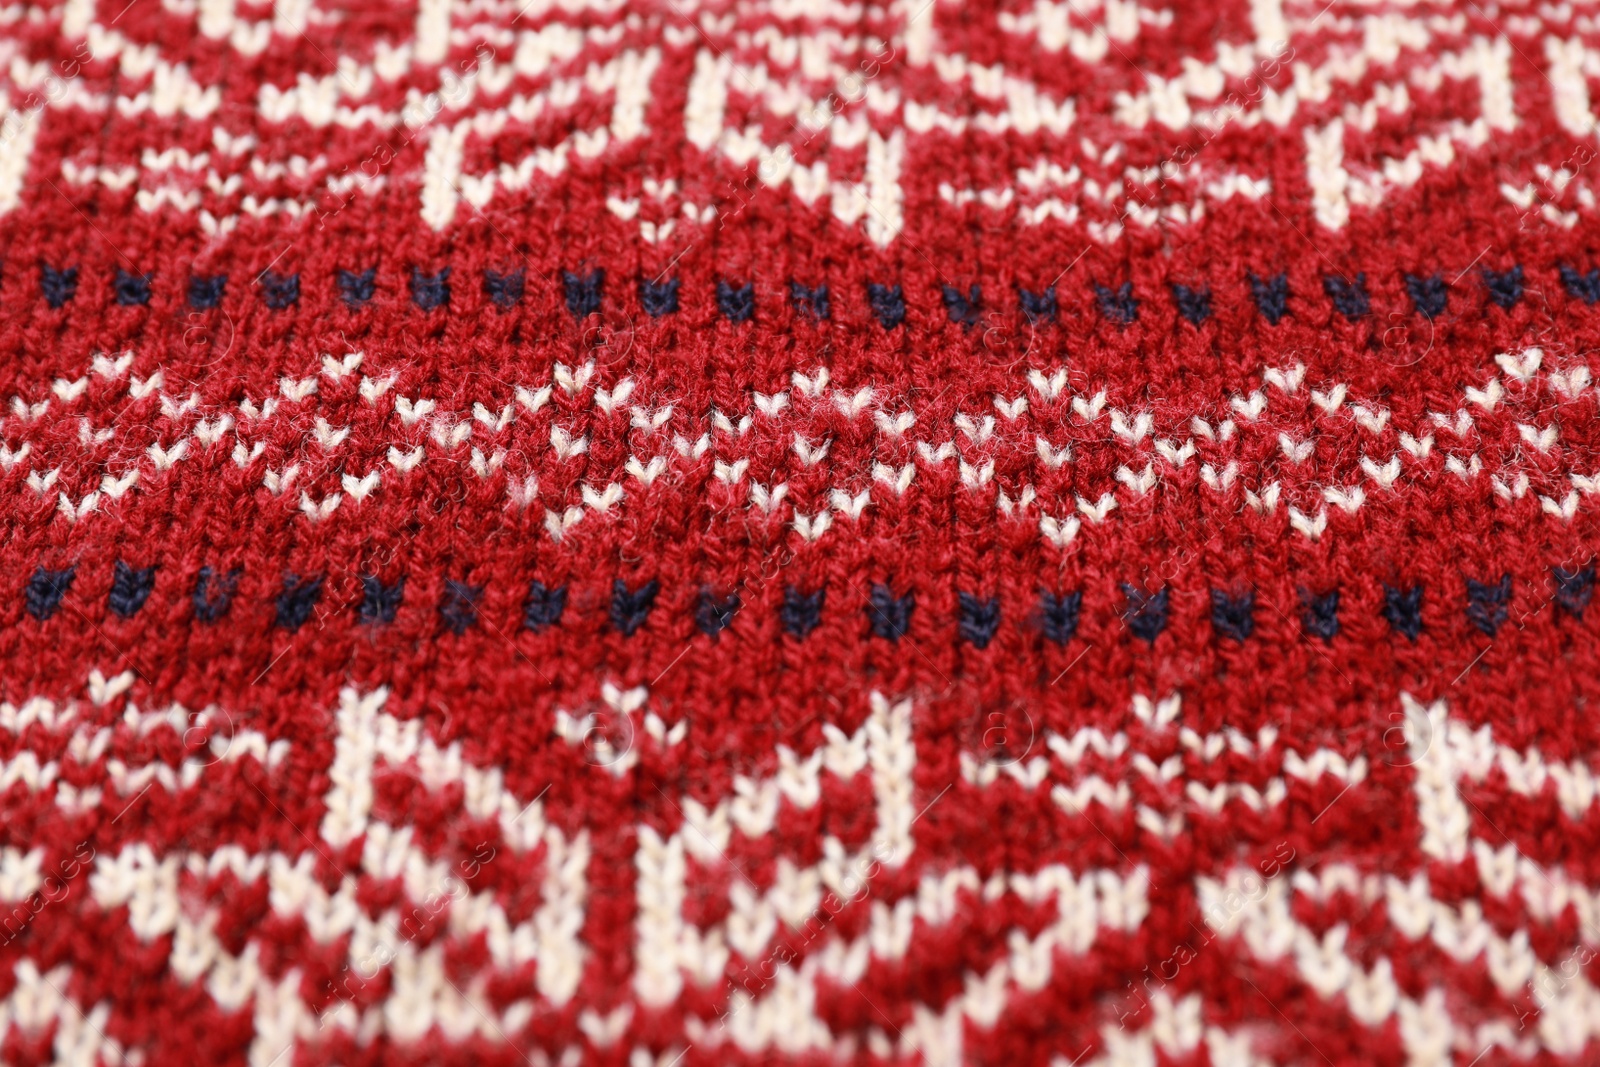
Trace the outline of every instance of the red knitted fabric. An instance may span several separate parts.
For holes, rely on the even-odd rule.
[[[1600,1063],[1600,658],[1594,590],[1600,490],[1600,253],[1595,186],[1600,24],[1592,5],[1371,0],[873,0],[357,0],[41,0],[0,10],[0,1062],[17,1067],[606,1064],[1387,1065]]]

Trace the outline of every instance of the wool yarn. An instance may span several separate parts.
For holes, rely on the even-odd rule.
[[[1600,1063],[1600,681],[1594,594],[1600,510],[1600,248],[1594,199],[1600,23],[1594,3],[1511,0],[416,0],[51,0],[0,10],[0,1063],[81,1067],[542,1064],[1471,1065]]]

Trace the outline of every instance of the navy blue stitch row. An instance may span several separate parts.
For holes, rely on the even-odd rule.
[[[1371,299],[1364,271],[1350,277],[1333,274],[1322,277],[1323,293],[1337,314],[1353,322],[1371,314]],[[565,309],[578,321],[602,311],[606,274],[602,268],[582,273],[562,272]],[[1291,313],[1291,303],[1305,295],[1291,292],[1286,272],[1264,277],[1248,273],[1250,295],[1260,315],[1273,326]],[[1401,277],[1415,313],[1431,321],[1448,311],[1452,286],[1438,272],[1424,275],[1405,273]],[[413,266],[406,282],[411,302],[423,312],[450,306],[452,294],[452,267],[427,272]],[[1122,327],[1138,320],[1143,300],[1128,281],[1115,286],[1092,285],[1096,306],[1104,319]],[[718,313],[736,325],[754,319],[757,309],[753,282],[719,279],[714,286]],[[1519,264],[1503,272],[1484,267],[1478,272],[1488,303],[1506,310],[1516,306],[1524,295],[1524,269]],[[945,284],[939,293],[949,321],[968,328],[978,323],[987,306],[981,285],[971,283],[965,290]],[[377,295],[377,269],[373,267],[358,270],[338,269],[333,276],[338,296],[351,311],[359,311]],[[283,310],[300,302],[301,274],[266,270],[253,281],[263,302],[270,309]],[[868,307],[885,330],[900,327],[906,318],[906,303],[902,287],[869,283],[865,294]],[[1214,315],[1210,285],[1171,283],[1171,298],[1180,316],[1197,328]],[[520,303],[527,290],[524,270],[482,272],[481,289],[494,305],[504,309]],[[678,278],[641,280],[637,289],[646,314],[656,319],[679,311],[680,282]],[[77,294],[80,270],[75,266],[59,268],[40,264],[40,294],[50,308],[60,308]],[[828,284],[808,285],[791,280],[788,300],[801,316],[818,322],[831,319],[832,303]],[[1589,306],[1600,302],[1600,267],[1581,272],[1569,263],[1558,263],[1555,272],[1568,296]],[[1018,287],[1017,306],[1032,326],[1055,322],[1060,309],[1054,284],[1038,292]],[[150,303],[154,275],[117,270],[110,284],[115,302],[126,307]],[[226,274],[190,276],[187,293],[189,307],[200,311],[220,305],[229,280]]]
[[[1124,581],[1118,614],[1134,638],[1153,644],[1170,623],[1170,588],[1147,589]],[[866,595],[865,616],[873,635],[895,643],[909,633],[917,605],[915,593],[876,582]],[[1514,582],[1508,572],[1491,581],[1464,580],[1466,622],[1492,639],[1509,617]],[[324,591],[324,577],[284,573],[273,603],[275,626],[295,633],[316,614]],[[1253,590],[1209,589],[1209,617],[1215,635],[1242,644],[1256,631],[1256,597]],[[656,578],[631,586],[621,578],[613,580],[607,611],[610,626],[627,638],[648,622],[662,588]],[[1003,620],[999,598],[958,590],[956,632],[960,640],[980,650],[992,643]],[[1054,644],[1067,644],[1076,633],[1082,609],[1082,591],[1041,591],[1030,621]],[[220,574],[207,566],[198,571],[188,597],[196,620],[213,624],[230,612],[242,571],[236,568]],[[116,560],[106,606],[114,616],[130,620],[142,610],[156,587],[157,567],[138,567]],[[36,620],[46,621],[58,613],[77,576],[76,565],[57,570],[37,566],[23,589],[24,610]],[[1398,587],[1383,583],[1380,613],[1393,632],[1414,643],[1423,632],[1424,585]],[[447,578],[436,609],[443,627],[458,636],[477,625],[484,586]],[[1592,561],[1578,569],[1550,568],[1554,603],[1561,612],[1581,621],[1594,593],[1597,564]],[[393,623],[404,603],[405,577],[389,583],[370,575],[362,577],[362,599],[355,611],[359,623],[376,626]],[[1305,634],[1331,643],[1341,630],[1339,590],[1316,591],[1299,588],[1300,623]],[[802,640],[820,625],[826,602],[826,589],[809,590],[786,586],[779,614],[784,631]],[[541,633],[559,625],[568,605],[568,589],[532,581],[523,603],[523,628]],[[733,625],[743,605],[739,594],[701,587],[691,615],[698,630],[714,638]]]

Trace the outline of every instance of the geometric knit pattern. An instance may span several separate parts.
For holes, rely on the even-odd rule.
[[[1424,0],[875,0],[450,0],[338,5],[309,0],[42,0],[0,8],[0,1064],[80,1067],[595,1064],[1420,1065],[1600,1064],[1600,606],[1600,225],[1596,207],[1600,18],[1592,4]]]

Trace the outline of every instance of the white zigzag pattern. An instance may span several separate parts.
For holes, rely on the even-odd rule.
[[[574,369],[558,363],[549,381],[474,400],[469,414],[440,411],[432,398],[393,395],[395,376],[361,375],[358,388],[362,401],[387,413],[386,434],[370,444],[365,462],[351,454],[350,431],[314,414],[324,388],[337,389],[365,360],[363,353],[322,357],[322,374],[280,380],[280,395],[223,408],[166,392],[163,372],[128,376],[136,355],[95,356],[88,374],[54,381],[40,400],[16,395],[0,424],[19,445],[0,444],[0,469],[30,464],[25,492],[57,497],[61,521],[84,522],[173,468],[233,439],[232,459],[310,523],[327,521],[349,500],[357,507],[432,457],[468,469],[480,479],[504,479],[507,506],[523,511],[540,498],[540,475],[588,453],[594,433],[624,434],[631,451],[621,468],[589,470],[575,493],[545,505],[545,531],[557,542],[588,517],[623,512],[632,482],[676,481],[710,451],[715,482],[743,488],[749,507],[774,516],[787,508],[794,531],[810,542],[854,522],[877,499],[917,492],[918,477],[955,459],[963,490],[989,495],[1001,519],[1031,521],[1044,541],[1062,549],[1120,506],[1148,495],[1195,460],[1200,448],[1226,450],[1262,434],[1278,446],[1245,470],[1235,459],[1199,462],[1199,493],[1238,497],[1257,514],[1276,514],[1285,489],[1299,490],[1298,505],[1282,501],[1290,530],[1312,541],[1327,534],[1329,506],[1350,515],[1411,483],[1402,473],[1473,480],[1487,476],[1495,496],[1508,503],[1528,498],[1548,520],[1568,524],[1600,491],[1600,471],[1567,468],[1535,489],[1527,473],[1526,449],[1561,457],[1563,418],[1584,418],[1583,409],[1563,411],[1593,390],[1588,366],[1547,367],[1541,348],[1494,354],[1498,375],[1484,370],[1482,387],[1465,386],[1453,413],[1431,411],[1402,428],[1378,401],[1353,399],[1342,381],[1307,387],[1303,365],[1266,368],[1260,389],[1218,400],[1211,409],[1154,415],[1109,406],[1104,387],[1069,388],[1066,369],[1031,370],[986,409],[937,420],[867,385],[840,388],[825,370],[792,373],[793,390],[752,394],[753,408],[744,413],[630,405],[634,380],[600,385],[592,362]],[[1093,446],[1118,448],[1127,458],[1108,483],[1058,499],[1041,498],[1033,483],[1074,463],[1072,443],[1057,444],[1065,424],[1071,434],[1097,433]],[[114,455],[134,418],[96,429],[85,398],[91,376],[127,381],[128,400],[159,399],[141,409],[166,444]],[[749,467],[759,439],[773,435],[789,440],[801,471],[826,463],[839,480],[809,515],[785,501],[788,470],[775,466],[758,482]],[[831,460],[828,423],[835,413],[872,422],[876,455],[853,470]],[[566,427],[551,423],[546,440],[512,442],[519,420],[542,418],[557,388],[574,397],[592,395],[593,414]],[[105,447],[100,487],[76,498],[57,485],[61,462],[81,462],[81,450]],[[303,424],[310,416],[315,430],[298,453],[266,455],[264,442],[285,419]],[[1317,437],[1355,427],[1364,433],[1356,449],[1317,449]],[[998,482],[993,461],[1009,453],[1025,456],[1028,472]],[[313,490],[310,474],[333,457],[340,477]],[[534,459],[516,474],[505,468],[511,451]],[[53,429],[67,418],[79,423],[75,443]],[[606,427],[605,419],[626,411],[627,428]],[[1309,422],[1302,401],[1308,391],[1314,409]],[[1322,465],[1333,452],[1339,468]]]

